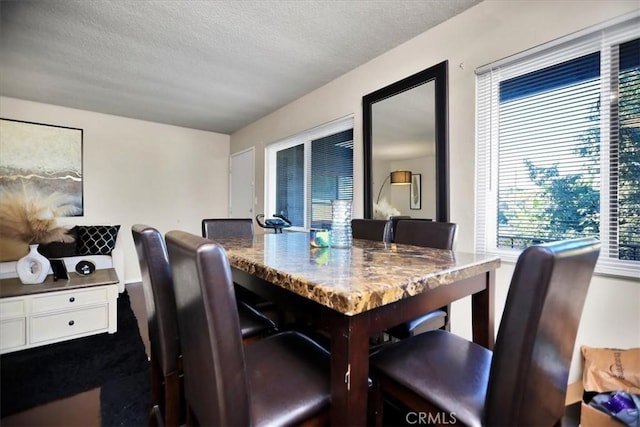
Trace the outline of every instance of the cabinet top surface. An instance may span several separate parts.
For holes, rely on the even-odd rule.
[[[119,282],[115,269],[111,268],[100,269],[87,276],[82,276],[74,272],[68,272],[69,279],[53,280],[53,275],[48,275],[44,282],[40,284],[22,284],[18,278],[14,278],[0,279],[0,298],[4,298],[29,295],[41,293],[76,289],[114,284]]]

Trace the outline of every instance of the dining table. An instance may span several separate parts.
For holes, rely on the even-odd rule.
[[[314,325],[329,336],[331,401],[330,421],[333,426],[350,426],[367,425],[367,405],[370,338],[396,325],[447,305],[464,297],[471,296],[472,341],[492,350],[494,342],[494,315],[495,271],[500,265],[500,259],[496,256],[356,239],[349,248],[311,247],[309,232],[287,232],[279,234],[257,234],[253,237],[215,239],[226,250],[235,283],[313,321]]]

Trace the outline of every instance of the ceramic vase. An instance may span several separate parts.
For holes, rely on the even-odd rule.
[[[16,267],[18,276],[23,284],[38,284],[43,282],[48,275],[50,264],[48,259],[38,252],[38,244],[29,245],[30,250],[28,254],[18,260]]]

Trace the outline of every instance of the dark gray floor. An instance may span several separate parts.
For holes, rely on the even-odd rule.
[[[1,427],[24,426],[53,426],[80,427],[101,426],[100,413],[100,389],[96,388],[68,398],[56,401],[4,418],[0,422]],[[141,336],[149,355],[149,343],[146,319],[146,312],[142,287],[140,283],[126,285],[130,298],[132,309],[137,318]]]

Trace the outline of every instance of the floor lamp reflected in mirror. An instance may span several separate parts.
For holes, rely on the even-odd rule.
[[[376,200],[376,204],[378,204],[380,200],[381,194],[385,184],[390,181],[391,185],[406,185],[411,184],[412,173],[409,171],[398,170],[400,171],[394,171],[389,174],[383,183],[380,189]]]

